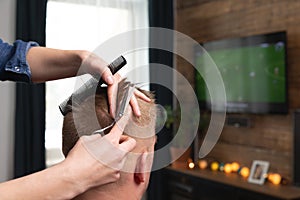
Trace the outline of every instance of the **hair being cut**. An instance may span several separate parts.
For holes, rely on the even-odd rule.
[[[66,156],[76,143],[80,136],[85,135],[89,135],[98,129],[106,127],[111,124],[114,120],[109,113],[109,109],[107,93],[107,87],[97,89],[97,94],[89,97],[80,104],[73,107],[71,112],[70,112],[64,117],[63,130],[63,143],[62,147],[63,153]],[[151,99],[151,102],[146,102],[140,99],[137,99],[141,113],[141,116],[139,117],[132,116],[132,119],[137,126],[135,127],[140,127],[147,126],[151,123],[155,123],[156,119],[156,115],[154,95],[152,93],[138,89],[143,93]],[[96,113],[97,120],[92,119],[94,116],[90,113]],[[105,131],[105,135],[111,130],[109,129]],[[151,124],[153,130],[155,125]],[[74,118],[76,115],[76,125]]]

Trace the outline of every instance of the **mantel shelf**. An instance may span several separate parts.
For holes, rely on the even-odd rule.
[[[238,188],[240,188],[258,193],[264,194],[270,196],[272,196],[276,198],[285,199],[300,199],[300,187],[297,187],[289,185],[274,185],[270,183],[266,183],[263,185],[259,185],[250,183],[244,178],[235,173],[233,173],[227,174],[222,172],[216,171],[193,169],[190,170],[185,168],[174,167],[170,166],[171,167],[167,167],[167,170],[171,170],[177,172],[208,180],[224,184]]]

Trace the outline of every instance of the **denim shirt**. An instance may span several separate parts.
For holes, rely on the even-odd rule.
[[[31,72],[28,64],[26,59],[26,55],[29,49],[34,46],[38,46],[38,43],[34,42],[25,42],[20,40],[16,40],[13,45],[3,42],[1,38],[0,41],[0,80],[3,81],[7,80],[14,81],[19,81],[24,82],[31,83]]]

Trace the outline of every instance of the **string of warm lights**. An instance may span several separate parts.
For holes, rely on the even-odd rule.
[[[238,162],[224,163],[216,161],[213,161],[209,162],[205,159],[200,159],[196,165],[190,157],[187,162],[187,165],[188,169],[196,169],[205,170],[209,169],[212,171],[219,171],[223,172],[227,174],[232,173],[236,173],[243,177],[244,178],[248,178],[250,174],[250,168],[246,166],[241,166]],[[270,172],[264,175],[264,176],[266,180],[275,185],[283,184],[284,185],[288,184],[288,181],[278,173],[274,173]]]

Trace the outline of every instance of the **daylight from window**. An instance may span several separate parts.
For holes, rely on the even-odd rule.
[[[53,1],[49,0],[47,7],[46,36],[46,46],[51,48],[66,49],[80,49],[92,51],[100,44],[117,34],[132,29],[132,10],[108,7],[109,6],[103,7],[92,5],[71,3],[60,1]],[[58,105],[68,97],[69,97],[74,90],[76,78],[69,78],[67,79],[48,82],[46,85],[46,136],[45,140],[47,167],[55,164],[64,159],[64,158],[61,152],[62,138],[61,134],[62,128],[63,117],[59,110]],[[142,14],[147,18],[147,13]],[[148,57],[143,58],[148,62]]]

